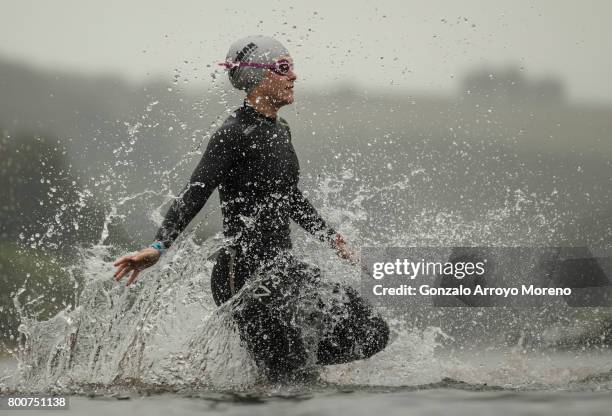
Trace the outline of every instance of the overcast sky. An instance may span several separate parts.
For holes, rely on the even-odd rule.
[[[209,80],[215,63],[223,60],[231,41],[248,34],[265,34],[275,36],[287,45],[294,58],[301,87],[329,85],[342,79],[363,85],[443,93],[456,91],[462,75],[468,70],[487,66],[492,68],[523,67],[525,75],[532,79],[554,75],[563,81],[572,100],[612,103],[612,25],[612,1],[493,1],[489,0],[435,1],[310,1],[305,2],[252,0],[214,1],[195,0],[181,1],[55,0],[51,1],[1,0],[2,19],[0,27],[0,57],[14,59],[41,67],[100,74],[109,72],[135,81],[161,77],[171,81],[177,68],[182,78]]]

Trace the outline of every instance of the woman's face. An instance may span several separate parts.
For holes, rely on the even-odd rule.
[[[287,73],[283,75],[276,73],[271,70],[266,70],[266,76],[258,86],[258,95],[266,97],[277,107],[293,103],[294,98],[293,91],[294,83],[297,77],[292,67],[293,61],[290,56],[282,56],[276,61],[285,60],[292,66]]]

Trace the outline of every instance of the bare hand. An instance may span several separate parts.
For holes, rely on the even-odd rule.
[[[337,254],[340,258],[348,260],[350,263],[355,265],[359,263],[360,260],[358,254],[354,250],[350,250],[343,236],[339,234],[337,234],[333,243],[332,242],[332,247],[335,249]]]
[[[117,260],[113,265],[118,267],[113,276],[116,281],[120,281],[123,276],[133,271],[126,284],[128,286],[135,281],[137,277],[142,270],[155,264],[158,260],[160,256],[160,252],[154,248],[148,247],[134,254],[122,257]]]

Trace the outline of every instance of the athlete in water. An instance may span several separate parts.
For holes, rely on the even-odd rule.
[[[282,379],[293,374],[305,364],[307,352],[299,328],[295,324],[294,299],[305,297],[298,290],[307,286],[316,291],[320,276],[318,269],[295,259],[291,253],[290,224],[291,219],[334,249],[341,258],[356,262],[356,255],[349,250],[343,237],[325,222],[299,188],[299,166],[287,122],[276,114],[280,108],[293,102],[293,89],[296,79],[292,58],[281,43],[271,38],[260,36],[253,36],[236,41],[231,47],[225,63],[232,85],[248,93],[243,106],[235,111],[212,136],[204,154],[186,186],[170,207],[152,245],[133,255],[122,257],[114,263],[117,268],[114,277],[117,281],[131,272],[126,285],[133,283],[142,270],[154,264],[202,208],[214,189],[218,187],[223,215],[223,231],[229,242],[219,253],[212,275],[211,284],[214,301],[218,306],[231,299],[256,273],[265,277],[255,291],[236,301],[233,316],[242,337],[258,364],[270,379]],[[331,295],[341,300],[327,310],[327,316],[333,308],[339,317],[323,316],[319,318],[334,323],[317,343],[317,364],[336,364],[369,357],[385,347],[389,332],[387,325],[352,288],[326,283]],[[323,310],[324,302],[316,296],[314,304]]]

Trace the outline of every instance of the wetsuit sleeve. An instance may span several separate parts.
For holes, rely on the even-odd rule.
[[[336,232],[332,227],[328,226],[314,207],[297,186],[295,186],[290,195],[291,208],[290,213],[291,218],[298,224],[307,231],[318,238],[323,241],[333,242],[336,234]]]
[[[231,168],[236,152],[232,144],[232,135],[226,130],[219,130],[212,136],[202,158],[193,172],[189,181],[177,198],[172,203],[155,237],[156,240],[162,242],[168,248],[202,208],[216,187]]]

